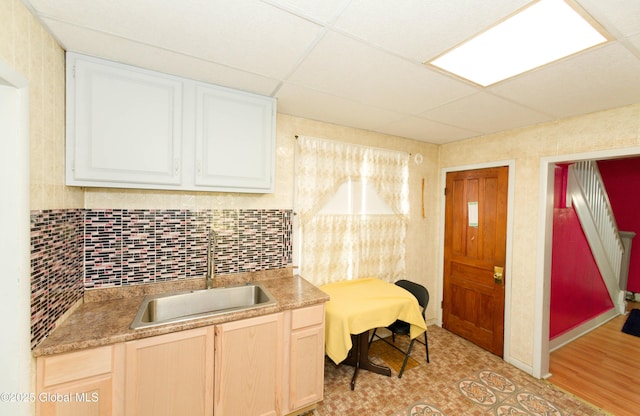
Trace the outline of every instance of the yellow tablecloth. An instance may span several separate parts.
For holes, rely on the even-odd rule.
[[[386,282],[376,278],[365,278],[356,280],[336,282],[319,287],[331,297],[326,304],[325,352],[336,363],[340,363],[346,358],[351,347],[351,334],[358,334],[373,328],[385,327],[399,319],[411,324],[411,338],[415,338],[426,330],[426,323],[422,316],[420,307],[415,297],[408,291],[394,284]]]

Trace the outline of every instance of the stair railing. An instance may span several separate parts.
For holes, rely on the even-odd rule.
[[[618,312],[625,313],[624,294],[619,287],[621,264],[624,248],[606,190],[596,163],[592,161],[580,161],[573,164],[569,167],[567,194],[568,203],[573,205],[579,218],[595,259],[613,302]]]

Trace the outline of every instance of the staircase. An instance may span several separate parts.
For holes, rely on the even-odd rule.
[[[595,161],[579,161],[569,166],[567,185],[567,206],[573,205],[576,212],[612,301],[617,312],[621,314],[625,314],[625,292],[620,287],[621,265],[624,249],[620,235],[603,182]]]

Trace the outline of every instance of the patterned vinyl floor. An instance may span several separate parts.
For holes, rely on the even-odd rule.
[[[346,366],[337,366],[327,358],[325,364],[325,390],[323,402],[310,414],[314,416],[336,415],[438,416],[486,415],[507,416],[533,415],[540,416],[556,416],[575,415],[594,416],[607,414],[570,394],[562,391],[545,381],[536,379],[502,360],[498,357],[437,326],[429,326],[430,363],[426,363],[422,344],[415,344],[411,356],[420,362],[419,366],[405,371],[401,380],[393,369],[391,378],[365,371],[359,373],[354,391],[350,391],[350,383],[354,368]],[[372,361],[384,364],[380,359],[372,356]]]

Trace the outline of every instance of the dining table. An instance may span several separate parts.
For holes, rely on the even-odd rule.
[[[345,280],[323,285],[319,288],[330,296],[330,300],[326,302],[325,337],[325,354],[336,364],[343,364],[355,367],[350,389],[355,390],[355,384],[359,369],[390,376],[392,371],[387,367],[371,362],[369,355],[369,333],[371,329],[389,326],[398,319],[410,323],[410,337],[413,339],[426,331],[427,327],[417,300],[410,292],[394,284],[375,277],[369,277],[351,280]]]

